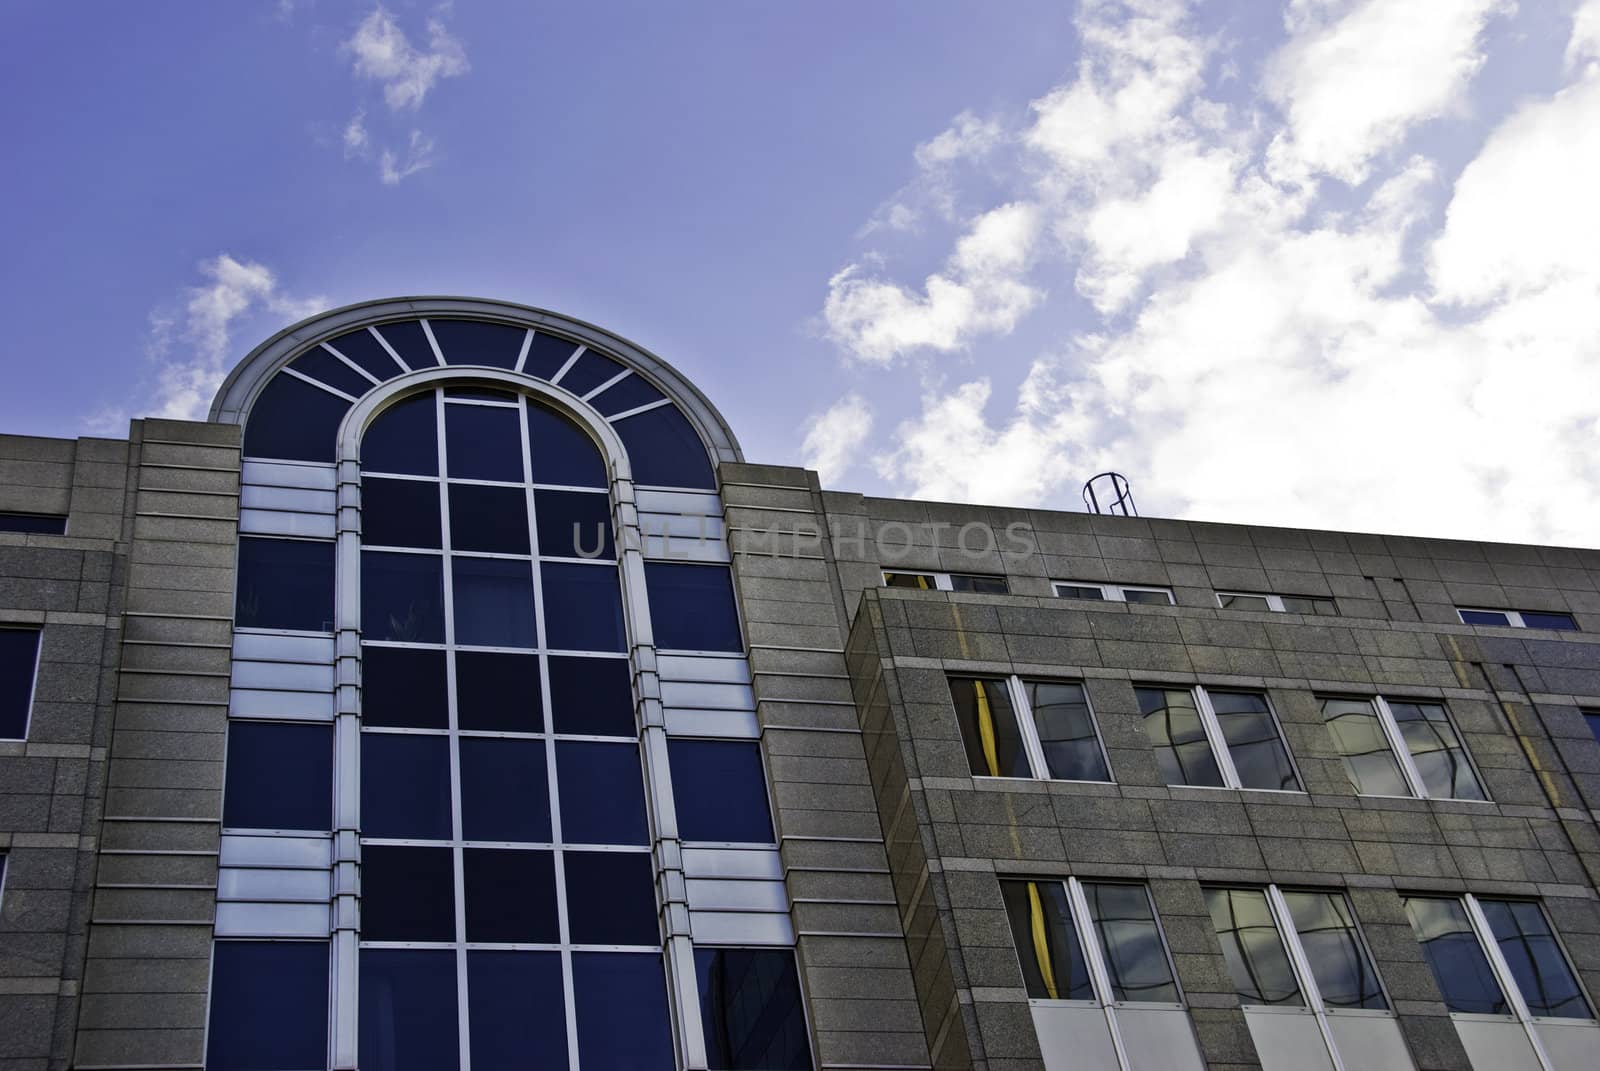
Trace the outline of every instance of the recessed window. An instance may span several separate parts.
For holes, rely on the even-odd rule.
[[[334,546],[333,542],[255,537],[242,537],[239,541],[235,627],[319,632],[326,633],[333,631],[334,589]]]
[[[1405,897],[1406,910],[1449,1010],[1453,1013],[1500,1015],[1511,1014],[1526,1022],[1533,1018],[1594,1019],[1591,1008],[1540,906],[1536,902],[1476,897],[1470,894],[1462,898],[1415,896]]]
[[[228,725],[223,826],[230,828],[325,831],[331,829],[332,802],[333,732],[329,725],[262,722],[233,719]]]
[[[758,744],[753,741],[674,739],[669,741],[671,776],[680,836],[684,841],[772,843],[773,835],[765,776]]]
[[[1568,631],[1578,631],[1577,622],[1570,613],[1553,611],[1499,610],[1457,608],[1458,615],[1463,624]]]
[[[726,566],[660,562],[645,562],[645,573],[656,646],[665,650],[744,652],[730,570]]]
[[[813,1066],[794,954],[790,949],[695,948],[695,962],[708,1067],[714,1071],[809,1071]]]
[[[1110,771],[1082,684],[1070,681],[1026,680],[1016,677],[950,677],[949,684],[972,776],[1110,781]]]
[[[882,575],[885,587],[921,590],[937,590],[972,593],[1005,594],[1010,593],[1006,576],[979,574],[947,573],[924,573],[893,570],[885,570]]]
[[[1339,616],[1336,600],[1326,597],[1224,592],[1218,591],[1216,595],[1220,607],[1226,609],[1287,613],[1321,616]]]
[[[1380,696],[1369,699],[1326,697],[1322,699],[1323,715],[1354,790],[1361,795],[1482,800],[1488,799],[1465,747],[1444,706],[1435,702],[1392,700]]]
[[[0,739],[26,739],[41,642],[41,629],[0,626]]]
[[[251,1071],[258,1068],[313,1068],[326,1066],[329,983],[329,945],[327,941],[219,941],[213,946],[210,1021],[207,1037],[206,1067],[215,1071]]]
[[[65,515],[14,512],[0,511],[0,532],[34,533],[39,534],[64,534],[67,520]]]
[[[1068,880],[1001,879],[1001,889],[1028,994],[1032,1000],[1087,1000],[1103,1005],[1119,1003],[1182,1004],[1182,997],[1146,887],[1142,884]],[[1084,955],[1092,941],[1094,956]]]
[[[1152,586],[1140,586],[1080,581],[1058,581],[1052,584],[1057,597],[1090,601],[1113,601],[1151,605],[1173,605],[1175,601],[1170,589]]]
[[[1299,791],[1300,784],[1270,705],[1262,693],[1220,690],[1196,686],[1181,688],[1139,687],[1135,689],[1148,736],[1156,752],[1157,763],[1169,785]]]
[[[1600,743],[1600,709],[1582,709],[1581,713],[1597,742]]]

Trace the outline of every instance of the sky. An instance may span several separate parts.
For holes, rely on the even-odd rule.
[[[9,0],[1,85],[7,145],[0,171],[0,289],[7,326],[0,431],[47,435],[125,435],[131,417],[203,418],[225,372],[280,327],[325,308],[397,295],[452,294],[508,299],[592,321],[658,353],[704,389],[754,461],[818,468],[825,486],[882,495],[1080,510],[1083,480],[1108,468],[1127,474],[1142,515],[1596,547],[1600,521],[1600,0],[1006,0],[809,0],[805,4],[292,0],[124,5]]]

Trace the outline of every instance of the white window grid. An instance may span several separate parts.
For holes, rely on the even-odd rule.
[[[1369,794],[1374,798],[1448,799],[1467,803],[1490,802],[1488,788],[1470,753],[1465,740],[1444,703],[1435,699],[1402,700],[1438,706],[1443,709],[1456,736],[1462,754],[1485,797],[1484,801],[1464,800],[1453,797],[1441,797],[1430,794],[1400,730],[1388,700],[1382,696],[1319,695],[1319,700],[1338,699],[1370,703],[1377,715],[1378,722],[1391,751],[1411,792],[1411,796],[1399,797],[1383,794]]]
[[[925,577],[933,586],[929,590],[954,591],[952,576],[969,576],[989,580],[998,580],[1010,587],[1005,576],[997,574],[977,574],[942,572],[931,572],[916,570],[892,569],[883,569],[882,573],[883,579],[880,586],[887,586],[887,578],[891,576]]]
[[[1214,706],[1205,686],[1161,685],[1140,685],[1138,686],[1188,691],[1192,696],[1209,745],[1224,781],[1223,788],[1245,791],[1304,795],[1304,782],[1270,697],[1263,691],[1249,689],[1217,688],[1218,692],[1235,692],[1260,696],[1267,707],[1268,714],[1299,787],[1292,789],[1266,789],[1242,785]],[[1183,785],[1178,787],[1207,789],[1217,787]]]
[[[1223,600],[1232,597],[1239,597],[1265,600],[1269,611],[1277,613],[1296,612],[1288,610],[1284,601],[1286,596],[1268,593],[1232,591],[1215,591],[1218,608],[1228,609]],[[1337,611],[1337,601],[1329,596],[1306,596],[1287,596],[1287,598],[1298,598],[1326,602]]]
[[[8,631],[21,631],[34,633],[36,637],[34,648],[33,665],[30,672],[30,679],[21,736],[12,738],[0,738],[0,740],[26,740],[31,727],[31,719],[38,683],[38,673],[43,651],[43,629],[39,626],[0,624],[0,629]]]
[[[5,881],[9,870],[7,857],[9,853],[5,851],[0,851],[0,905],[4,905]]]
[[[1098,719],[1083,681],[1065,678],[1057,679],[1031,676],[1026,678],[1011,673],[1003,678],[1033,778],[1037,780],[1065,780],[1051,776],[1025,685],[1032,683],[1077,685],[1082,691],[1094,734],[1095,745],[1108,773],[1108,779],[1104,781],[1075,781],[1074,783],[1097,784],[1115,784],[1115,776],[1098,725]]]
[[[1062,588],[1083,588],[1100,590],[1102,601],[1121,602],[1139,601],[1127,599],[1127,593],[1143,593],[1163,596],[1167,605],[1175,605],[1175,598],[1170,588],[1152,585],[1139,585],[1104,583],[1095,581],[1059,580],[1052,582],[1054,593],[1060,597]]]
[[[1468,623],[1463,616],[1467,613],[1479,613],[1500,615],[1506,618],[1506,625],[1498,627],[1529,628],[1546,628],[1550,626],[1531,625],[1526,622],[1522,611],[1480,607],[1457,607],[1456,611],[1462,623],[1477,624],[1481,627],[1496,627],[1482,625],[1482,623]],[[1527,611],[1533,613],[1555,614],[1573,618],[1568,611]]]

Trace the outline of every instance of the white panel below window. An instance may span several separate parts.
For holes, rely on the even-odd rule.
[[[669,537],[645,531],[643,543],[643,553],[646,559],[665,561],[728,563],[731,559],[725,543],[714,540],[699,540],[679,536]]]
[[[1347,1010],[1329,1012],[1329,1023],[1335,1046],[1345,1067],[1365,1071],[1416,1071],[1410,1055],[1397,1020],[1388,1014],[1364,1014]]]
[[[331,664],[336,656],[335,640],[331,637],[311,636],[269,632],[240,631],[235,632],[233,642],[233,655],[235,659],[272,662],[318,663]]]
[[[782,881],[764,881],[709,879],[689,879],[687,883],[688,902],[691,910],[708,911],[745,911],[784,912],[789,910],[785,887]]]
[[[688,708],[751,711],[755,709],[753,690],[749,685],[700,682],[673,681],[662,677],[662,698],[664,706]]]
[[[224,867],[263,867],[328,868],[331,864],[331,837],[276,836],[234,835],[221,836],[219,863]]]
[[[328,904],[242,903],[218,903],[215,930],[217,937],[327,937],[330,933],[330,910]]]
[[[1535,1022],[1534,1028],[1555,1071],[1591,1071],[1600,1064],[1600,1026],[1592,1021],[1541,1019]]]
[[[1205,1071],[1206,1065],[1199,1051],[1197,1039],[1186,1009],[1132,1004],[1117,1005],[1113,1011],[1131,1071]]]
[[[331,898],[330,872],[322,869],[300,870],[278,868],[270,869],[223,867],[218,875],[218,899],[224,901],[256,901],[325,903]]]
[[[246,460],[242,463],[241,482],[246,485],[253,485],[334,490],[338,484],[335,465],[302,464],[267,461]]]
[[[636,493],[636,504],[640,512],[721,517],[723,510],[719,495],[714,492],[697,492],[638,489]]]
[[[750,685],[751,675],[747,660],[743,657],[725,657],[663,654],[658,656],[658,671],[662,680],[675,682],[696,681]]]
[[[232,684],[235,689],[256,689],[332,693],[334,686],[334,667],[330,664],[243,661],[235,659],[232,668]]]
[[[336,536],[336,517],[331,513],[324,515],[271,510],[241,509],[239,527],[242,534],[251,535],[271,535],[310,538],[331,539]]]
[[[331,721],[334,716],[335,696],[330,693],[254,690],[235,688],[230,693],[230,714],[235,717],[255,717],[292,720]]]
[[[664,719],[668,735],[676,737],[715,737],[739,739],[758,739],[760,735],[759,723],[754,711],[732,711],[666,708],[664,712]]]
[[[241,488],[241,508],[271,511],[283,511],[308,514],[331,515],[336,511],[336,497],[334,490],[275,487],[244,484]]]
[[[780,853],[773,848],[752,849],[686,848],[682,851],[684,872],[688,878],[729,878],[783,880],[783,867]]]
[[[746,946],[792,946],[795,942],[793,927],[788,914],[781,914],[696,911],[690,910],[691,937],[696,944],[720,944]]]
[[[1326,1044],[1314,1015],[1305,1008],[1246,1006],[1243,1010],[1246,1023],[1256,1047],[1263,1071],[1333,1071],[1334,1066],[1327,1052]]]
[[[1090,1004],[1066,1004],[1031,1002],[1030,1007],[1046,1071],[1118,1071],[1119,1066],[1104,1009]]]

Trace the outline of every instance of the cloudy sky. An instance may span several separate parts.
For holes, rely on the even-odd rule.
[[[1081,481],[1106,467],[1129,474],[1143,514],[1600,546],[1600,0],[1081,0],[1077,3],[812,0],[806,3],[360,3],[331,0],[95,5],[13,0],[0,91],[7,112],[0,270],[8,326],[0,430],[41,434],[123,434],[134,415],[202,416],[224,371],[279,326],[328,306],[399,294],[456,293],[506,298],[594,320],[654,350],[701,384],[730,420],[751,459],[819,467],[827,486],[940,499],[1078,508]]]

